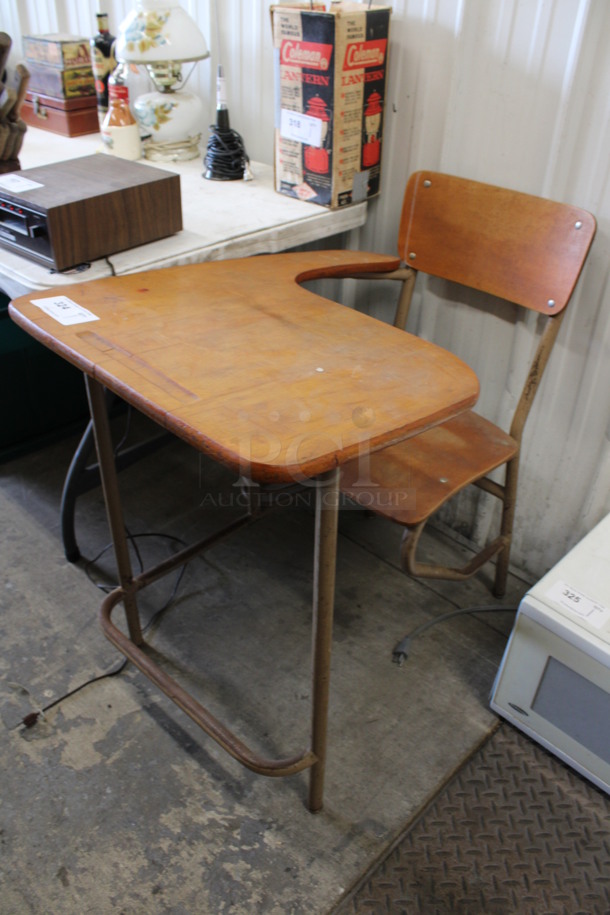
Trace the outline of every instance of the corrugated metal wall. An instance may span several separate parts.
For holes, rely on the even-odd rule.
[[[610,4],[603,0],[397,0],[393,4],[389,92],[386,105],[382,196],[371,204],[367,226],[346,242],[379,251],[394,252],[402,191],[410,171],[426,166],[551,197],[590,209],[599,221],[598,235],[572,311],[567,316],[526,431],[513,562],[538,577],[610,510],[610,290],[609,286],[610,172]],[[198,65],[191,83],[201,93],[213,119],[215,68],[219,58],[225,67],[232,126],[241,132],[252,159],[273,162],[273,61],[268,0],[183,0],[184,7],[195,17],[209,39],[213,58]],[[519,376],[530,354],[531,328],[529,321],[507,322],[470,313],[449,300],[447,288],[423,284],[418,288],[408,328],[456,351],[476,369],[482,382],[481,412],[501,422],[514,402]],[[0,0],[1,28],[10,32],[19,44],[19,34],[60,30],[88,34],[93,28],[96,0]],[[490,505],[483,498],[462,501],[443,518],[468,538],[484,542],[490,526]],[[350,303],[364,309],[371,294],[374,314],[390,315],[389,291],[373,292],[363,284],[346,290]],[[131,4],[125,0],[110,0],[105,5],[115,30]]]

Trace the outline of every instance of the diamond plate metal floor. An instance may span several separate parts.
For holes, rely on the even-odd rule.
[[[606,795],[505,722],[442,789],[376,865],[352,889],[332,911],[332,915],[540,915],[610,915],[610,801]]]

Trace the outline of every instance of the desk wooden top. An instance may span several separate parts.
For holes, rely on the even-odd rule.
[[[345,251],[326,251],[264,256],[189,265],[97,280],[20,297],[11,303],[10,315],[24,330],[159,423],[200,450],[260,482],[280,482],[314,476],[366,451],[399,441],[471,407],[479,394],[474,372],[448,351],[386,324],[321,297],[297,284],[308,279],[392,270],[398,265],[396,258]],[[31,300],[50,307],[62,295],[94,315],[89,320],[65,326]]]

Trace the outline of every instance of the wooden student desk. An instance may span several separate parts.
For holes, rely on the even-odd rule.
[[[396,258],[337,251],[275,255],[183,266],[78,284],[18,298],[10,306],[11,317],[25,330],[85,373],[109,522],[113,540],[120,584],[102,604],[102,626],[108,639],[238,761],[260,774],[286,776],[310,767],[309,807],[313,812],[322,808],[333,610],[340,464],[350,459],[373,450],[401,440],[473,406],[478,394],[478,381],[471,370],[448,351],[360,313],[319,297],[296,284],[300,280],[395,269]],[[312,709],[311,746],[303,753],[282,759],[268,759],[255,754],[149,657],[141,632],[136,593],[252,519],[249,513],[227,528],[134,578],[131,570],[104,397],[105,387],[193,446],[260,484],[316,480],[313,610]],[[120,602],[125,608],[129,637],[112,622],[112,610]],[[82,323],[61,324],[70,314]]]
[[[183,229],[177,234],[109,256],[84,266],[84,272],[57,273],[8,249],[0,248],[0,290],[13,298],[35,290],[44,291],[114,275],[121,275],[183,264],[279,252],[352,231],[356,232],[366,222],[367,202],[333,210],[282,195],[275,191],[273,166],[252,162],[253,181],[212,181],[204,179],[202,158],[182,162],[152,163],[141,160],[143,167],[150,165],[180,174]],[[60,512],[65,555],[73,563],[80,557],[75,531],[75,507],[79,495],[100,484],[97,468],[89,463],[93,452],[92,429],[88,426],[76,451],[66,477]],[[68,138],[30,127],[27,131],[20,159],[22,170],[95,153],[105,156],[99,134]],[[121,452],[120,465],[125,466],[158,443],[148,442]]]

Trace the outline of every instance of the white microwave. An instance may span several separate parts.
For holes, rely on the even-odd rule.
[[[610,795],[610,518],[609,514],[524,596],[520,604],[514,627],[492,689],[490,707]]]

